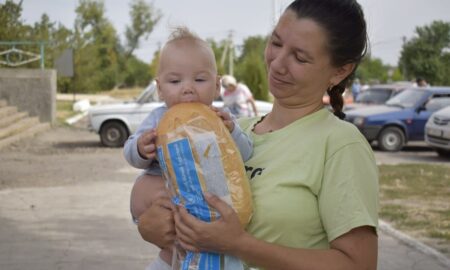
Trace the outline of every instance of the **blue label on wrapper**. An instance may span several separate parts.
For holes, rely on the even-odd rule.
[[[204,221],[211,221],[211,218],[208,206],[205,200],[204,201],[201,185],[198,176],[194,158],[188,138],[185,138],[169,143],[168,146],[169,157],[172,162],[181,201],[184,201],[185,205],[184,205],[188,212],[200,219]]]
[[[211,213],[207,203],[204,199],[201,185],[197,170],[202,170],[206,181],[205,185],[207,189],[222,198],[229,196],[225,175],[221,166],[219,148],[214,140],[212,141],[206,137],[202,137],[200,142],[194,142],[194,148],[201,152],[196,154],[200,159],[198,163],[199,168],[196,167],[193,151],[188,138],[184,138],[171,142],[167,144],[169,158],[172,164],[178,189],[179,196],[172,198],[175,204],[183,203],[188,212],[198,218],[204,221],[211,222]],[[238,258],[221,254],[209,252],[203,252],[199,253],[187,252],[181,266],[181,270],[243,270],[243,266]],[[158,154],[161,160],[165,159],[162,150],[158,148]],[[166,163],[160,162],[162,170],[167,171]],[[221,266],[221,258],[224,258]],[[217,212],[214,216],[219,216]]]

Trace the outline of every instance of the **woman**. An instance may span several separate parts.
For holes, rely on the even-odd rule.
[[[222,86],[224,90],[221,95],[224,102],[224,106],[229,109],[231,113],[238,117],[242,117],[257,116],[258,114],[255,102],[252,94],[250,90],[246,85],[242,83],[238,83],[234,77],[230,75],[224,75],[221,80]]]
[[[252,187],[255,214],[246,230],[240,227],[237,216],[233,210],[216,197],[206,194],[207,202],[221,213],[221,219],[211,223],[198,221],[181,207],[174,211],[175,228],[168,208],[167,198],[159,198],[142,216],[139,226],[143,238],[160,246],[171,245],[176,230],[176,239],[183,248],[194,251],[207,250],[234,255],[257,269],[347,269],[376,269],[377,259],[377,225],[378,189],[377,170],[370,146],[354,126],[338,119],[322,106],[322,96],[327,90],[336,116],[343,119],[341,95],[366,50],[367,42],[366,26],[360,5],[353,0],[297,0],[290,5],[281,17],[268,42],[265,52],[270,91],[274,97],[273,111],[266,116],[242,120],[240,124],[244,130],[254,138],[254,154],[246,163]],[[168,220],[161,229],[154,223],[161,222],[161,216]]]

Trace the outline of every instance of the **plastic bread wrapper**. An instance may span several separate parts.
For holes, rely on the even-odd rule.
[[[237,213],[243,227],[247,226],[252,214],[252,208],[250,187],[239,151],[226,128],[217,116],[218,121],[211,121],[210,116],[205,117],[200,113],[195,115],[187,121],[175,118],[171,119],[166,134],[161,134],[158,130],[158,138],[157,149],[159,162],[165,178],[167,182],[172,200],[175,204],[184,206],[188,212],[203,221],[210,222],[216,220],[220,217],[219,213],[208,205],[202,193],[206,191],[217,196],[230,205]],[[209,252],[196,253],[183,251],[177,246],[172,265],[172,269],[230,270],[236,270],[243,269],[243,263],[238,259],[231,256]]]

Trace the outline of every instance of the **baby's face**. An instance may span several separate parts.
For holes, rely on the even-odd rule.
[[[160,63],[157,81],[160,96],[165,102],[168,108],[176,104],[186,102],[199,102],[207,105],[211,105],[213,101],[219,94],[220,89],[219,78],[217,74],[214,57],[210,48],[203,44],[189,40],[180,40],[167,44],[164,48],[161,54]]]

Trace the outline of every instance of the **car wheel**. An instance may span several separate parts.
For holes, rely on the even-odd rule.
[[[402,130],[396,127],[388,127],[384,129],[383,129],[378,138],[378,143],[381,150],[386,151],[393,152],[398,151],[402,149],[405,143],[405,136]]]
[[[448,150],[440,149],[436,149],[436,153],[437,152],[439,156],[444,157],[450,158],[450,151]]]
[[[126,127],[121,122],[115,121],[111,121],[113,122],[108,122],[102,125],[100,132],[101,143],[106,146],[109,147],[119,147],[123,146],[128,136],[128,132]]]

